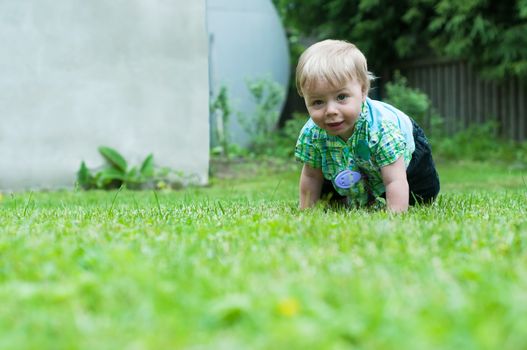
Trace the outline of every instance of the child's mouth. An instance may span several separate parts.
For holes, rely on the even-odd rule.
[[[340,127],[344,122],[343,121],[339,121],[341,122],[327,123],[325,124],[329,127],[328,128],[332,129],[336,129]]]

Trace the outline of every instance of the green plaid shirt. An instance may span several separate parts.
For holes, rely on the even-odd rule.
[[[330,135],[309,119],[303,128],[298,139],[295,150],[295,157],[300,161],[312,167],[321,169],[325,179],[332,181],[337,193],[347,197],[351,205],[361,206],[371,203],[372,197],[377,198],[385,192],[384,186],[381,174],[381,168],[394,162],[403,155],[406,167],[410,162],[415,146],[413,138],[411,119],[402,112],[387,104],[367,98],[360,116],[356,123],[352,136],[346,142],[337,136]],[[360,181],[348,189],[343,189],[335,185],[335,179],[338,174],[347,169],[360,172],[362,177]]]

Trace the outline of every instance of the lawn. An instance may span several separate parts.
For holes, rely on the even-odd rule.
[[[323,210],[297,211],[297,173],[292,170],[275,174],[262,170],[238,179],[214,180],[211,187],[174,192],[90,192],[72,191],[4,194],[0,202],[0,349],[444,349],[527,349],[527,172],[500,165],[467,162],[441,164],[442,194],[434,206],[414,208],[405,214],[394,216],[384,212]]]

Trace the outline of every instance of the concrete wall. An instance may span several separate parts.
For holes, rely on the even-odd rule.
[[[85,160],[89,166],[102,165],[102,160],[96,150],[100,144],[119,149],[131,163],[138,163],[149,153],[154,153],[157,164],[199,175],[202,182],[207,182],[209,145],[208,84],[208,40],[206,30],[205,0],[188,1],[180,0],[0,0],[0,115],[0,189],[51,188],[72,186],[81,160]]]
[[[254,118],[255,104],[246,84],[247,79],[251,80],[269,78],[282,85],[287,93],[290,65],[288,44],[283,26],[276,10],[273,5],[271,0],[207,0],[207,20],[210,44],[210,58],[211,92],[216,97],[222,84],[227,87],[232,109],[236,112],[242,112],[249,120]],[[232,115],[230,121],[230,132],[233,142],[243,145],[249,145],[250,138],[241,126],[236,115]],[[217,121],[213,120],[212,125]]]

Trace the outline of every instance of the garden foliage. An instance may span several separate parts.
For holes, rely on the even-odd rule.
[[[385,102],[386,102],[396,107],[415,120],[425,131],[427,135],[438,134],[442,126],[442,119],[438,114],[433,111],[430,99],[426,94],[418,89],[409,87],[407,81],[408,80],[397,71],[394,75],[394,79],[385,85],[385,91],[386,95]]]
[[[417,89],[409,87],[405,77],[396,72],[393,80],[385,85],[386,96],[385,101],[400,109],[419,123],[432,143],[434,157],[438,159],[487,161],[488,160],[510,163],[518,167],[527,167],[527,142],[520,143],[500,138],[498,132],[501,126],[495,121],[490,121],[480,124],[474,124],[449,136],[444,129],[443,119],[432,107],[429,97],[424,93]]]
[[[474,0],[463,1],[451,0],[406,0],[398,1],[376,0],[273,0],[279,11],[290,36],[291,46],[296,47],[300,37],[309,37],[317,40],[325,38],[345,39],[355,43],[368,57],[370,69],[379,72],[401,59],[435,55],[466,60],[481,71],[487,77],[503,79],[511,75],[527,77],[527,0],[500,1]]]
[[[126,160],[119,152],[112,148],[105,146],[99,146],[98,151],[105,161],[104,165],[96,169],[90,170],[84,161],[81,162],[81,166],[77,173],[77,182],[80,187],[86,190],[97,189],[107,190],[120,188],[123,186],[129,189],[136,189],[157,188],[159,189],[170,188],[178,189],[193,181],[190,177],[166,167],[156,168],[154,164],[154,158],[153,154],[149,154],[143,161],[140,166],[130,166]]]
[[[270,78],[247,80],[246,83],[248,89],[256,105],[254,115],[250,116],[242,114],[238,114],[238,119],[243,129],[250,136],[250,150],[258,154],[264,153],[273,145],[270,141],[275,130],[277,122],[279,118],[280,106],[284,96],[284,90],[281,85]]]
[[[420,90],[409,87],[405,77],[396,72],[393,80],[385,85],[385,101],[400,109],[418,122],[425,130],[426,134],[431,141],[435,158],[439,159],[462,160],[490,160],[510,163],[521,168],[527,167],[527,142],[521,143],[504,140],[498,136],[499,124],[495,121],[471,126],[452,135],[448,135],[444,129],[443,119],[432,107],[429,97]],[[248,117],[238,114],[241,123],[250,137],[251,143],[250,148],[244,148],[231,143],[226,145],[228,152],[216,152],[212,153],[228,157],[270,157],[286,159],[293,161],[294,153],[294,147],[300,131],[309,117],[307,113],[296,112],[280,129],[275,128],[276,113],[279,91],[275,84],[267,80],[260,80],[247,83],[257,103],[256,122],[250,123]],[[223,105],[231,106],[226,93]]]
[[[232,112],[231,102],[228,95],[228,88],[224,85],[220,87],[218,95],[213,100],[210,105],[210,113],[213,115],[215,123],[212,127],[213,132],[211,144],[215,145],[213,149],[214,153],[218,153],[227,158],[229,157],[230,139],[229,129],[230,121],[230,116]]]

